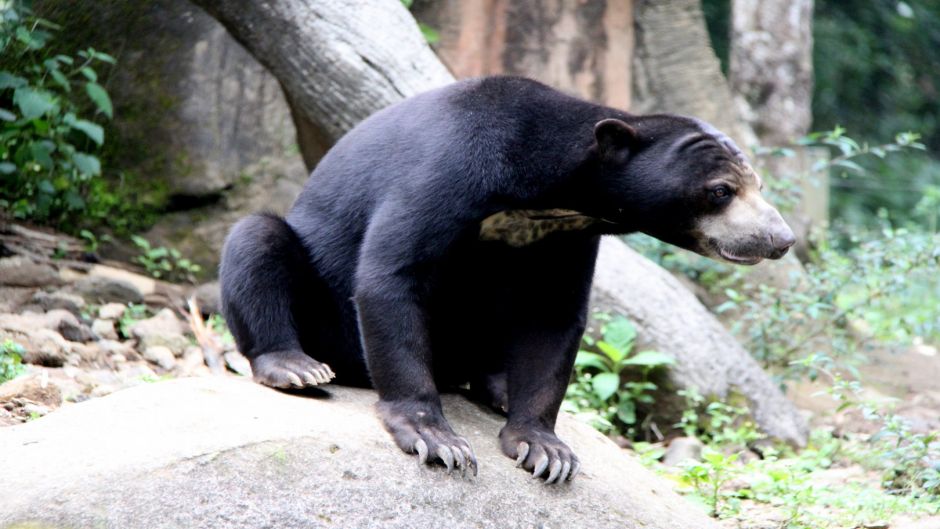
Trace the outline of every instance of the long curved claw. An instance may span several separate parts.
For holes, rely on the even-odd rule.
[[[565,481],[568,477],[572,467],[571,462],[565,461],[563,464],[561,471],[557,479],[556,483],[561,483]]]
[[[287,372],[287,377],[291,384],[295,387],[303,387],[304,383],[303,382],[298,375],[293,372]]]
[[[534,468],[533,473],[533,478],[537,478],[544,472],[547,467],[549,463],[549,458],[546,454],[542,454],[537,461]]]
[[[516,467],[521,467],[525,460],[528,455],[530,448],[529,444],[525,442],[520,442],[518,446],[517,451],[518,455],[516,461]]]
[[[424,440],[418,439],[415,444],[414,448],[418,455],[418,461],[419,465],[423,465],[426,463],[428,455],[428,449],[427,445]]]
[[[440,445],[437,449],[436,454],[438,458],[440,458],[445,465],[449,474],[454,468],[454,456],[451,451],[448,447],[444,445]]]
[[[549,475],[546,480],[546,484],[550,484],[554,482],[558,478],[560,473],[562,469],[562,463],[560,459],[555,459],[551,464],[549,471]]]
[[[580,470],[580,462],[576,460],[572,463],[572,469],[570,474],[567,479],[569,480],[569,481],[574,479],[578,474]]]

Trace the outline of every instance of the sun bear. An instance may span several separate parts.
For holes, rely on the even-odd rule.
[[[498,437],[503,453],[548,483],[569,481],[579,472],[578,458],[553,430],[586,322],[589,295],[600,236],[640,232],[707,256],[744,265],[784,256],[795,237],[778,212],[761,197],[762,182],[733,141],[701,120],[668,114],[638,116],[571,97],[532,80],[513,77],[490,77],[462,81],[408,99],[374,114],[342,137],[318,164],[286,218],[258,213],[237,222],[226,240],[220,270],[224,314],[241,352],[249,358],[256,381],[279,388],[311,386],[331,382],[377,389],[379,415],[398,447],[424,461],[476,472],[477,463],[470,445],[449,425],[442,412],[439,392],[461,387],[508,417]]]

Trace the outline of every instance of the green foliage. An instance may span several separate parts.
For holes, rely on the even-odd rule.
[[[207,319],[207,324],[214,334],[220,337],[224,344],[234,345],[234,338],[226,324],[224,317],[220,314],[213,314]]]
[[[154,277],[174,281],[186,281],[195,284],[196,276],[201,270],[201,266],[192,262],[188,259],[183,257],[177,249],[160,246],[155,248],[145,238],[138,236],[131,236],[133,243],[143,252],[134,260],[140,264]]]
[[[619,316],[607,319],[601,330],[602,339],[595,342],[590,336],[585,336],[585,342],[592,350],[580,350],[576,356],[574,380],[568,387],[563,409],[579,415],[601,431],[606,433],[619,432],[633,436],[638,432],[638,406],[653,404],[652,392],[658,388],[649,378],[652,373],[674,363],[673,359],[656,351],[633,352],[636,335],[635,327],[625,318]],[[630,375],[634,378],[625,382],[622,380]]]
[[[440,40],[440,36],[437,30],[422,22],[418,22],[419,28],[426,41],[430,44],[434,44]],[[414,4],[414,0],[401,0],[403,5],[410,10]]]
[[[23,347],[9,339],[5,339],[0,345],[0,384],[17,377],[25,371],[22,365],[22,355],[25,353]]]
[[[75,56],[53,53],[49,45],[58,26],[36,16],[20,1],[12,1],[0,9],[0,148],[0,206],[9,209],[15,217],[59,225],[66,229],[73,229],[82,224],[85,217],[104,218],[109,209],[98,200],[96,192],[100,190],[101,164],[95,153],[105,141],[104,129],[90,118],[92,114],[111,119],[114,110],[107,92],[99,83],[95,67],[115,63],[111,56],[91,48],[81,50]]]
[[[153,315],[149,308],[143,304],[139,304],[129,303],[118,321],[117,329],[122,336],[127,339],[132,338],[130,328],[134,323],[147,318]]]

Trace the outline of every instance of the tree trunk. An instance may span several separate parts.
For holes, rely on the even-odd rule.
[[[295,109],[326,137],[334,140],[370,114],[394,102],[453,80],[425,43],[413,19],[397,0],[347,2],[322,0],[313,6],[301,0],[271,0],[263,3],[250,0],[194,0],[219,19],[239,41],[278,77]],[[612,239],[605,243],[597,273],[601,286],[622,293],[642,284],[642,296],[627,295],[631,300],[619,304],[631,318],[641,320],[640,332],[654,338],[649,345],[682,361],[686,356],[685,347],[697,348],[701,358],[715,357],[742,350],[730,335],[712,332],[721,325],[689,292],[678,298],[674,292],[684,289],[673,277],[624,247],[623,243]],[[762,391],[745,393],[759,413],[760,425],[775,436],[798,444],[804,442],[801,419],[768,378],[753,378]],[[675,386],[684,387],[723,374],[712,372],[686,377],[684,368],[676,368]],[[731,361],[753,367],[749,373],[761,372],[750,356],[734,354]],[[742,381],[727,380],[724,385],[714,384],[706,388],[710,393],[712,387],[753,387]],[[676,327],[676,310],[681,310],[683,325]],[[683,308],[659,301],[664,299],[682,303]],[[706,364],[699,361],[691,372]],[[283,42],[296,44],[288,49]]]
[[[813,80],[812,59],[812,22],[813,0],[733,0],[729,79],[739,113],[750,123],[762,145],[770,147],[792,146],[793,141],[808,133],[812,119],[811,101]],[[825,222],[828,217],[828,201],[818,199],[821,194],[827,198],[827,182],[809,181],[810,167],[818,153],[799,149],[795,157],[768,157],[762,161],[763,168],[778,178],[791,182],[797,206],[784,214],[798,236],[797,251],[805,251],[807,236],[813,224]]]
[[[746,149],[756,144],[753,131],[741,121],[734,111],[733,102],[727,82],[721,72],[719,61],[711,46],[699,0],[636,0],[636,49],[634,59],[634,109],[637,113],[666,112],[691,115],[701,118],[733,137],[738,144]]]
[[[811,28],[813,0],[733,0],[732,33],[730,40],[729,80],[733,91],[745,106],[743,114],[753,128],[762,144],[774,146],[787,145],[808,132],[811,124],[812,70],[812,33]]]
[[[439,57],[458,78],[497,74],[521,75],[539,80],[556,88],[611,106],[626,109],[630,106],[631,79],[630,72],[633,44],[633,17],[632,0],[431,0],[416,4],[413,10],[417,18],[439,30],[441,40],[433,46]]]

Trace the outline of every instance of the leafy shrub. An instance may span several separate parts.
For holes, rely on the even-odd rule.
[[[636,335],[635,327],[624,317],[618,316],[609,319],[601,330],[602,339],[595,342],[590,336],[585,335],[585,343],[591,350],[580,350],[576,356],[574,380],[568,387],[563,409],[581,416],[599,430],[606,433],[618,432],[632,436],[637,434],[638,420],[638,405],[651,405],[654,400],[651,393],[658,388],[650,379],[651,373],[674,363],[674,359],[655,351],[633,352]],[[628,371],[634,379],[622,382]]]
[[[22,346],[8,339],[0,343],[0,384],[17,377],[22,373],[24,369],[21,363],[24,350]]]
[[[192,262],[181,254],[177,249],[160,246],[155,248],[145,238],[138,236],[131,236],[133,243],[143,252],[134,260],[142,265],[153,277],[166,279],[172,281],[182,281],[195,282],[195,275],[201,272],[201,266]]]
[[[8,208],[16,217],[60,225],[67,229],[80,225],[84,216],[103,217],[108,213],[98,201],[102,190],[101,163],[94,153],[105,142],[104,131],[101,125],[84,116],[83,108],[92,105],[95,117],[112,118],[112,104],[107,92],[99,82],[96,66],[115,63],[111,56],[90,48],[78,52],[76,57],[51,52],[49,44],[59,27],[33,14],[21,1],[13,1],[0,8],[0,119],[0,207]]]

